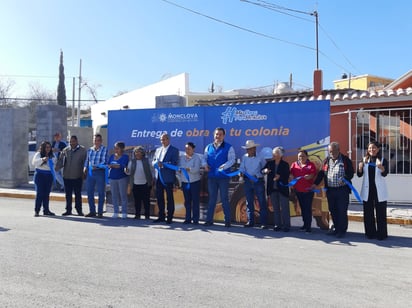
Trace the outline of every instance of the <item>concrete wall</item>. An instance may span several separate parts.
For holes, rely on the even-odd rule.
[[[20,108],[16,109],[10,108],[0,108],[0,137],[2,141],[0,144],[0,151],[2,154],[0,161],[0,187],[11,188],[15,188],[24,183],[28,183],[28,120],[29,112],[27,108]]]
[[[69,146],[69,141],[70,137],[74,135],[77,136],[79,144],[84,146],[87,149],[93,145],[93,128],[87,127],[77,127],[69,126],[68,129],[68,140],[67,142]]]
[[[62,135],[62,139],[63,141],[67,139],[67,108],[63,106],[55,105],[38,105],[36,108],[37,137],[36,137],[38,148],[42,141],[47,141],[52,142],[54,139],[54,134],[59,131]]]

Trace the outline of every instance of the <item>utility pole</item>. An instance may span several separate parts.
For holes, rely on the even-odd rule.
[[[318,37],[318,12],[316,11],[314,11],[312,15],[316,16],[315,17],[316,31],[316,69],[319,70],[319,54]]]
[[[78,93],[78,102],[77,119],[77,127],[80,127],[80,115],[81,97],[82,79],[81,73],[82,71],[82,61],[80,58],[79,80]]]
[[[72,105],[71,120],[72,118],[71,123],[71,124],[74,128],[75,124],[74,125],[75,121],[75,77],[73,77],[73,81],[72,94]]]

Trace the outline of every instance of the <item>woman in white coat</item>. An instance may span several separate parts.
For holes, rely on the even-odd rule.
[[[358,166],[357,173],[358,177],[363,177],[361,193],[361,197],[363,201],[364,223],[366,237],[370,239],[376,238],[379,240],[383,240],[387,238],[387,202],[388,196],[386,182],[385,178],[389,171],[388,161],[384,158],[382,156],[379,143],[374,141],[368,144],[367,152],[365,156]]]

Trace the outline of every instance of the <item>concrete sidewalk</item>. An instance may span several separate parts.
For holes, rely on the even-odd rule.
[[[388,204],[387,211],[387,220],[389,224],[408,225],[412,225],[412,203],[408,204]],[[34,184],[29,183],[15,189],[4,188],[0,188],[0,197],[20,198],[31,199],[35,198]],[[357,202],[354,202],[350,204],[348,212],[349,220],[354,221],[363,221],[363,212],[362,205]],[[65,201],[65,197],[64,192],[55,192],[53,191],[50,196],[50,201]],[[87,197],[85,193],[86,192],[82,192],[83,198],[82,198],[84,203],[87,204]]]

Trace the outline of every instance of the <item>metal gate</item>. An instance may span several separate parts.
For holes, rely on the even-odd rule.
[[[382,155],[388,160],[390,168],[390,174],[411,174],[412,149],[412,128],[411,124],[412,108],[390,108],[386,109],[376,109],[349,111],[349,136],[351,136],[349,151],[355,154],[357,163],[364,157],[367,150],[367,146],[370,141],[378,141],[381,145]]]

